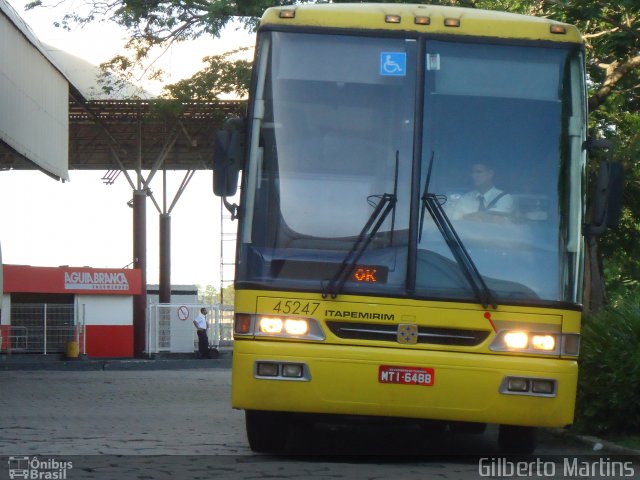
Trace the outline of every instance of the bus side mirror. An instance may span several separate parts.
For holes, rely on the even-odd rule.
[[[612,162],[612,152],[613,150],[611,142],[607,140],[593,140],[588,143],[589,150],[608,149],[608,160],[600,162],[591,207],[591,217],[590,222],[587,226],[586,231],[587,235],[600,235],[608,228],[614,228],[619,225],[621,214],[623,201],[624,179],[624,167],[619,163]]]
[[[243,119],[237,118],[233,118],[226,121],[223,129],[216,132],[214,140],[213,175],[213,185],[214,195],[223,197],[232,196],[236,194],[239,175],[240,170],[243,168],[243,157],[244,123]]]

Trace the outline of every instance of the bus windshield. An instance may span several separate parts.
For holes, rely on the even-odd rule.
[[[585,161],[582,148],[585,116],[581,53],[573,48],[470,43],[421,39],[278,32],[261,33],[258,49],[255,94],[252,105],[248,163],[245,169],[238,274],[239,285],[323,292],[343,266],[374,213],[390,202],[393,208],[380,217],[380,227],[370,233],[356,260],[349,263],[341,293],[382,295],[477,302],[474,286],[431,215],[420,215],[421,195],[427,193],[436,198],[497,303],[579,301],[579,277],[582,183],[572,172]]]

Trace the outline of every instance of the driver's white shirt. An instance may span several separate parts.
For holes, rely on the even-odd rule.
[[[453,220],[457,220],[469,214],[474,213],[479,211],[480,203],[480,197],[484,197],[484,205],[489,206],[494,199],[504,192],[494,187],[483,194],[477,191],[472,191],[462,195],[456,204],[449,213],[449,217]],[[495,204],[486,209],[487,213],[509,214],[513,212],[514,208],[514,201],[512,195],[506,194],[497,200]]]

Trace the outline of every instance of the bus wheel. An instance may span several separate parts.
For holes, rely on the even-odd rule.
[[[502,452],[509,454],[530,454],[534,452],[537,446],[538,441],[537,436],[537,428],[532,427],[504,425],[500,425],[498,439],[498,443]]]
[[[250,447],[254,452],[271,453],[279,453],[283,451],[288,440],[290,428],[290,421],[286,414],[278,412],[259,411],[247,410],[245,414],[246,431]]]

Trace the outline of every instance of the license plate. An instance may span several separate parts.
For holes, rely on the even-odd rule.
[[[379,382],[384,383],[410,385],[433,386],[435,377],[433,368],[421,367],[400,367],[396,366],[380,365],[379,368]]]

